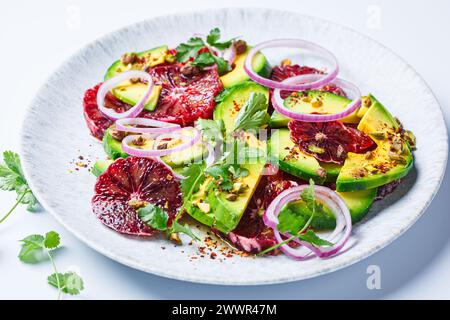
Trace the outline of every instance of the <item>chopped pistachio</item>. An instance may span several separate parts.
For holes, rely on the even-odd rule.
[[[230,194],[226,195],[225,199],[229,201],[233,201],[237,200],[238,197],[239,196],[233,193],[229,193]]]
[[[197,206],[202,212],[206,213],[209,213],[211,209],[210,204],[205,202],[199,202],[198,204],[197,202]]]
[[[313,108],[317,108],[321,106],[323,105],[321,104],[323,104],[321,100],[315,97],[316,98],[311,99],[311,102],[310,102]]]
[[[308,150],[313,153],[320,154],[324,153],[325,151],[324,149],[315,145],[312,144],[308,146]]]

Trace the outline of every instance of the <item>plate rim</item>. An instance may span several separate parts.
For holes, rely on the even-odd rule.
[[[66,229],[85,244],[99,253],[115,261],[134,269],[166,278],[195,283],[219,285],[247,286],[254,285],[267,285],[285,283],[308,279],[331,273],[357,263],[363,260],[391,244],[402,235],[420,219],[438,192],[444,178],[448,160],[448,130],[440,103],[433,91],[417,71],[404,59],[387,46],[370,37],[351,28],[322,18],[293,11],[256,7],[227,7],[217,9],[195,10],[160,15],[129,24],[106,33],[77,50],[52,71],[37,91],[25,110],[25,114],[20,129],[20,136],[19,151],[22,161],[23,172],[32,190],[38,190],[35,195],[42,207],[48,212]],[[52,79],[74,58],[91,47],[103,42],[118,32],[125,32],[156,19],[166,19],[170,17],[183,17],[195,14],[213,14],[224,11],[250,11],[248,10],[263,12],[277,12],[281,14],[289,14],[326,24],[333,27],[337,27],[378,45],[405,65],[414,75],[437,105],[446,135],[443,141],[445,151],[439,160],[440,168],[439,180],[434,183],[432,192],[425,203],[421,207],[409,224],[381,244],[354,257],[330,268],[300,276],[287,276],[274,279],[245,281],[228,281],[185,274],[178,274],[174,272],[165,272],[158,268],[147,268],[126,257],[117,255],[107,247],[97,244],[81,235],[69,225],[56,213],[56,209],[49,205],[34,184],[29,173],[30,168],[24,151],[26,147],[27,138],[23,133],[30,114],[30,110],[35,106],[41,92]]]

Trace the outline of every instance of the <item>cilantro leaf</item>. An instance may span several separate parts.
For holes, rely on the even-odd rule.
[[[248,99],[239,111],[235,119],[234,123],[234,127],[233,131],[240,130],[238,129],[244,130],[257,129],[261,126],[267,122],[267,109],[268,103],[265,95],[261,93],[252,93]]]
[[[204,165],[202,162],[201,164],[193,163],[188,166],[188,167],[184,169],[183,174],[186,178],[181,181],[181,190],[183,194],[184,201],[189,200],[193,193],[199,190],[200,185],[204,182],[205,178],[204,173]]]
[[[137,210],[139,218],[143,221],[149,226],[153,228],[158,230],[163,231],[167,230],[168,226],[167,227],[169,217],[167,213],[160,207],[149,203],[144,207]]]
[[[221,37],[221,33],[219,28],[215,27],[217,28],[212,29],[208,35],[206,40],[208,44],[221,50],[228,48],[231,46],[233,39],[227,40],[229,41],[219,42],[219,41]]]
[[[185,62],[192,58],[196,57],[200,49],[205,46],[204,42],[201,38],[197,37],[191,37],[187,43],[181,43],[176,49],[176,60],[179,62]]]
[[[44,244],[45,248],[49,249],[53,249],[57,248],[60,244],[60,237],[58,233],[54,231],[51,231],[45,234]]]
[[[216,120],[212,120],[199,118],[195,123],[195,128],[201,131],[202,131],[202,137],[207,140],[213,142],[220,141],[224,139],[224,129],[225,131],[224,123],[222,119]]]
[[[15,191],[17,194],[17,200],[14,206],[10,210],[4,217],[0,219],[0,223],[4,221],[14,210],[18,204],[28,204],[27,210],[32,210],[37,203],[37,201],[28,185],[23,173],[19,156],[18,154],[10,151],[5,151],[3,154],[4,163],[0,164],[0,189],[7,191]]]
[[[181,224],[176,221],[173,221],[171,228],[170,233],[182,233],[187,235],[193,239],[200,240],[192,231],[188,225],[188,224],[181,225],[183,224]]]
[[[72,295],[76,295],[80,293],[84,288],[84,283],[81,277],[77,273],[70,271],[72,272],[67,272],[63,274],[61,273],[54,273],[50,275],[47,279],[48,283],[53,286],[60,289],[64,293]]]
[[[285,209],[282,209],[278,217],[279,221],[278,226],[277,225],[279,231],[283,233],[296,234],[303,228],[306,222],[303,216],[300,215],[293,211],[288,208],[283,208]]]
[[[331,246],[334,244],[330,242],[319,237],[314,231],[310,229],[303,234],[299,236],[299,239],[302,241],[308,242],[316,246]]]
[[[196,57],[193,62],[193,65],[203,68],[215,64],[217,65],[219,75],[221,75],[225,74],[230,71],[231,71],[231,67],[227,61],[221,57],[219,57],[215,55],[210,52],[203,52]]]
[[[28,236],[21,240],[22,244],[18,257],[23,263],[33,264],[48,260],[48,256],[44,250],[45,246],[44,244],[45,240],[44,236],[36,234]]]

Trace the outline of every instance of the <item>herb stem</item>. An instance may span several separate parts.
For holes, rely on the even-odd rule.
[[[28,189],[23,192],[14,205],[4,217],[0,220],[0,224],[5,220],[7,219],[9,215],[13,212],[18,205],[22,201],[26,194],[30,192],[32,190]]]
[[[62,287],[61,287],[58,270],[57,271],[56,265],[53,258],[51,254],[47,249],[46,251],[48,256],[52,264],[53,269],[55,274],[58,288],[58,295],[57,299],[60,300],[61,300]]]

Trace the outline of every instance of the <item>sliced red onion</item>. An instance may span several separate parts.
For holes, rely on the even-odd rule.
[[[222,58],[226,60],[230,66],[232,65],[236,57],[237,53],[235,43],[234,45],[234,41],[230,46],[229,48],[225,49],[222,53]]]
[[[118,74],[103,83],[100,87],[97,94],[97,103],[100,111],[107,117],[112,120],[117,120],[123,118],[133,118],[138,116],[143,110],[145,105],[151,94],[154,84],[152,77],[147,73],[143,71],[137,70],[130,70]],[[135,106],[124,112],[119,113],[112,109],[105,107],[105,98],[107,93],[119,85],[131,79],[141,79],[148,82],[147,89],[145,93],[141,99],[137,102]]]
[[[312,252],[320,258],[327,258],[339,252],[348,240],[351,234],[352,226],[351,218],[349,210],[345,203],[339,195],[331,189],[321,186],[314,186],[316,197],[329,207],[336,219],[336,226],[333,232],[326,239],[332,242],[339,235],[341,235],[337,241],[333,246],[328,246],[317,247],[307,242],[297,239],[293,240],[302,245],[298,248],[293,248],[286,244],[279,247],[287,255],[297,260],[304,260],[309,258]],[[273,229],[276,240],[280,243],[284,240],[277,228],[278,224],[278,216],[284,205],[292,201],[299,199],[301,192],[309,185],[300,185],[302,186],[293,187],[284,191],[274,199],[267,209],[263,218],[265,223]],[[291,235],[285,233],[285,236],[290,237]],[[310,252],[305,252],[306,247]]]
[[[323,122],[339,120],[353,113],[361,104],[361,92],[355,85],[348,81],[342,79],[336,78],[331,83],[343,89],[347,94],[347,95],[353,99],[341,112],[333,114],[311,114],[293,111],[284,106],[284,101],[280,96],[281,89],[274,89],[272,97],[272,104],[275,110],[287,117],[300,121],[309,122]],[[308,74],[292,77],[284,80],[280,83],[297,83],[303,81],[310,81],[322,76],[319,74]]]
[[[121,131],[137,133],[155,134],[160,133],[166,133],[171,132],[175,129],[181,127],[177,124],[174,124],[156,120],[145,118],[124,118],[116,120],[115,124],[117,130]],[[133,127],[135,126],[143,126],[141,127]]]
[[[130,144],[133,140],[137,139],[140,135],[130,135],[125,137],[122,141],[122,150],[128,154],[140,157],[159,157],[184,150],[194,145],[200,140],[201,136],[200,132],[196,129],[192,127],[186,127],[177,129],[175,133],[169,134],[164,134],[158,135],[154,137],[155,141],[153,149],[148,149],[146,150],[131,146]],[[183,143],[172,148],[168,149],[162,149],[158,150],[157,148],[160,143],[163,139],[174,139],[182,138]],[[188,137],[180,133],[181,130],[191,130],[195,133],[192,137]],[[153,136],[146,136],[151,138]]]
[[[290,91],[301,91],[319,88],[329,83],[336,78],[339,71],[338,63],[336,57],[328,50],[314,43],[298,39],[280,39],[278,40],[272,40],[261,43],[255,46],[249,51],[244,64],[244,69],[250,78],[254,81],[264,86],[274,89],[278,89]],[[275,47],[287,47],[303,49],[313,51],[329,60],[332,64],[331,69],[328,73],[319,75],[319,79],[313,81],[308,83],[293,83],[279,82],[262,77],[253,71],[252,64],[253,58],[255,54],[263,49],[269,48],[273,48]]]

